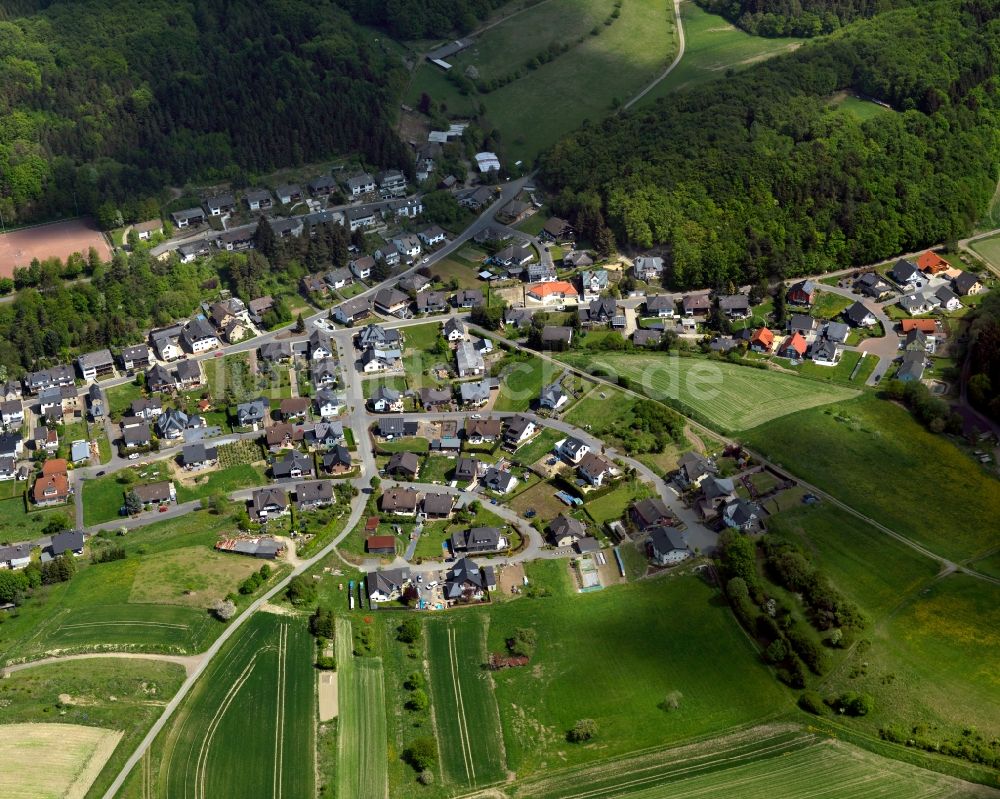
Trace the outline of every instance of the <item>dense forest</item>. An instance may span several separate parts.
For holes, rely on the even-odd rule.
[[[998,135],[997,54],[1000,44],[1000,0],[942,0],[857,21],[838,33],[724,80],[669,96],[650,108],[587,126],[560,142],[542,158],[542,178],[559,193],[557,211],[575,216],[579,229],[600,229],[606,219],[618,239],[639,248],[661,248],[674,285],[681,288],[755,282],[770,276],[793,276],[872,262],[959,236],[969,230],[992,196],[997,180]],[[848,111],[831,108],[830,97],[844,89],[879,98],[896,108],[863,121]]]
[[[907,5],[914,5],[917,0],[695,0],[698,4],[710,12],[724,16],[751,34],[765,36],[785,36],[808,37],[829,33],[858,18],[868,18],[885,11]]]
[[[374,166],[408,166],[408,154],[392,129],[391,113],[406,73],[396,57],[355,24],[333,0],[181,0],[147,0],[140,5],[124,0],[83,0],[30,3],[4,4],[6,21],[0,21],[0,210],[8,224],[94,210],[106,199],[121,203],[151,196],[189,179],[247,181],[247,174],[322,159],[341,153],[359,153]]]
[[[397,38],[407,40],[426,38],[431,39],[443,39],[453,32],[462,34],[470,32],[496,8],[504,4],[508,0],[339,0],[340,5],[349,11],[358,22],[383,28]]]
[[[994,419],[1000,421],[1000,294],[994,291],[986,296],[976,315],[970,330],[971,352],[968,391],[969,400],[977,408]]]

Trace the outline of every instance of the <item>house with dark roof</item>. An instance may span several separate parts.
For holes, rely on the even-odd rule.
[[[800,305],[811,306],[815,299],[816,287],[812,280],[804,280],[793,284],[787,291],[786,298],[789,303],[796,305]]]
[[[892,294],[892,287],[876,272],[868,272],[861,275],[855,283],[854,287],[857,292],[876,301],[880,301]]]
[[[275,479],[299,478],[313,475],[313,458],[293,449],[274,460],[271,465],[272,473]]]
[[[376,429],[377,434],[381,437],[389,440],[403,436],[412,436],[416,434],[418,427],[417,422],[404,419],[402,416],[387,416],[380,419],[377,424]]]
[[[329,480],[317,480],[300,483],[295,486],[296,507],[301,510],[310,510],[328,506],[334,503],[333,486]]]
[[[749,297],[744,294],[738,294],[734,295],[727,295],[719,297],[719,310],[729,318],[741,319],[750,315],[750,304]]]
[[[653,295],[646,297],[645,302],[646,311],[647,315],[662,318],[673,318],[675,314],[675,304],[672,295]]]
[[[471,444],[491,443],[495,441],[500,437],[502,430],[502,421],[498,419],[466,419],[464,430],[466,440]]]
[[[331,474],[342,474],[350,471],[353,467],[350,452],[344,445],[337,445],[324,453],[322,462],[324,471]]]
[[[664,263],[662,257],[638,256],[633,263],[633,274],[636,279],[645,282],[650,282],[658,279],[662,276]]]
[[[131,489],[138,497],[144,506],[149,505],[160,505],[176,501],[176,491],[172,481],[166,480],[147,484],[134,485]]]
[[[510,471],[490,467],[486,471],[480,481],[480,484],[491,490],[501,494],[506,494],[513,490],[520,482]]]
[[[961,273],[953,279],[953,287],[956,293],[960,296],[972,296],[980,293],[984,290],[984,286],[980,280],[979,276],[971,272],[966,271]]]
[[[203,468],[214,465],[218,462],[218,452],[216,446],[208,446],[200,442],[184,446],[181,457],[182,464],[186,470],[193,470]]]
[[[507,547],[507,540],[498,528],[492,527],[476,527],[468,530],[455,532],[452,536],[451,543],[453,552],[466,552],[476,554],[481,554],[497,552]]]
[[[539,407],[557,411],[569,401],[569,396],[559,383],[557,382],[544,387],[541,392],[539,400]]]
[[[567,437],[556,444],[556,448],[562,457],[573,465],[579,464],[585,456],[591,451],[589,445],[579,439],[572,437]]]
[[[655,329],[640,329],[635,330],[632,337],[633,344],[638,347],[654,347],[659,345],[662,339],[663,331]]]
[[[422,407],[428,411],[440,411],[450,409],[452,405],[453,399],[452,391],[448,388],[425,388],[419,389],[418,394]]]
[[[678,469],[675,476],[676,482],[683,488],[698,487],[705,478],[716,473],[716,467],[708,460],[691,450],[682,454],[678,461]]]
[[[573,334],[573,329],[568,326],[561,326],[547,325],[542,328],[541,335],[541,345],[543,349],[557,350],[561,351],[567,349],[571,343]]]
[[[744,530],[748,530],[754,527],[760,516],[760,509],[753,503],[742,498],[738,498],[727,503],[724,507],[722,513],[723,523],[728,527]]]
[[[446,493],[428,493],[424,495],[422,506],[422,512],[427,519],[442,519],[450,517],[453,511],[454,505],[454,496]]]
[[[420,465],[420,460],[416,453],[410,452],[397,452],[392,454],[385,468],[387,474],[400,477],[406,480],[411,480],[415,479],[418,473]]]
[[[845,320],[854,327],[869,327],[875,324],[877,320],[873,312],[868,309],[861,301],[856,301],[843,312]]]
[[[504,445],[510,448],[515,448],[529,439],[535,433],[536,429],[534,422],[530,419],[524,416],[518,415],[508,421],[503,435]]]
[[[446,579],[444,587],[444,597],[450,601],[470,601],[482,598],[486,592],[486,584],[478,566],[467,558],[463,557],[457,561],[446,574]]]
[[[605,479],[609,479],[618,474],[618,469],[604,457],[593,452],[588,452],[581,460],[577,468],[578,474],[592,486],[600,487]]]
[[[63,531],[52,536],[50,544],[43,550],[54,558],[64,554],[69,553],[75,556],[80,556],[84,554],[85,539],[84,532],[77,530],[71,531]]]
[[[564,514],[561,514],[549,523],[550,539],[554,546],[561,548],[570,546],[580,539],[586,536],[586,527],[583,522]]]
[[[248,504],[248,512],[250,519],[256,522],[265,522],[271,519],[288,514],[290,505],[286,490],[273,486],[255,490]]]
[[[894,282],[903,287],[906,288],[920,281],[922,277],[919,267],[911,261],[904,259],[900,259],[887,274]]]
[[[572,225],[567,221],[558,217],[551,217],[544,224],[539,234],[539,238],[543,240],[559,242],[568,241],[572,240],[575,235]]]
[[[895,379],[904,382],[916,382],[922,379],[926,363],[926,357],[924,352],[908,351],[903,354],[901,364],[897,371]]]
[[[457,459],[454,474],[454,479],[460,482],[472,483],[479,477],[480,463],[477,459],[463,456]]]
[[[178,408],[169,408],[155,418],[155,427],[158,437],[162,439],[171,440],[181,438],[189,425],[189,416]]]
[[[369,602],[380,604],[400,600],[410,582],[410,572],[408,568],[401,568],[369,572],[366,576],[366,585]],[[391,553],[381,551],[377,554],[394,554],[395,550],[394,545]],[[383,536],[372,538],[388,538]]]
[[[238,427],[252,427],[256,425],[264,424],[269,417],[269,403],[267,399],[262,396],[252,401],[238,404],[236,414]]]
[[[415,515],[418,503],[418,493],[412,489],[395,487],[385,490],[379,500],[380,509],[384,512],[397,515],[408,516]]]
[[[440,313],[446,311],[448,307],[448,297],[446,293],[441,291],[425,291],[417,294],[416,299],[416,309],[417,313],[427,314],[432,313]]]
[[[684,315],[688,317],[707,315],[711,309],[711,301],[708,295],[704,293],[685,295],[682,299],[681,304]]]
[[[825,366],[832,366],[836,365],[840,358],[842,353],[841,349],[836,342],[824,336],[815,340],[809,351],[809,356],[812,361],[818,365]]]
[[[944,310],[952,312],[959,310],[962,306],[960,298],[951,289],[946,286],[940,286],[935,292],[935,296]]]
[[[691,557],[692,553],[683,535],[677,530],[668,526],[657,525],[648,529],[647,551],[651,561],[655,564],[661,566],[667,566],[679,563]]]
[[[630,517],[641,532],[655,525],[662,525],[669,526],[674,524],[674,518],[669,509],[660,498],[649,498],[634,503],[630,510]]]
[[[84,381],[91,382],[99,378],[114,374],[114,358],[107,348],[83,354],[77,358],[77,366],[80,374]]]
[[[359,296],[350,299],[335,308],[332,313],[334,319],[342,325],[351,325],[363,320],[371,314],[372,308],[372,301],[365,297]]]

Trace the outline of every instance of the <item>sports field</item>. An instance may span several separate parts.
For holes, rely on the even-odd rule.
[[[256,796],[295,798],[314,795],[315,721],[315,683],[313,673],[313,643],[303,622],[267,613],[257,613],[246,624],[200,680],[182,706],[175,719],[157,744],[161,755],[153,795],[207,799]]]
[[[15,267],[27,267],[35,257],[42,261],[48,258],[57,257],[64,261],[75,252],[86,258],[91,247],[96,248],[103,262],[111,259],[111,251],[104,237],[91,219],[80,218],[25,228],[0,235],[0,277],[11,277]]]
[[[336,657],[338,669],[338,695],[339,709],[337,753],[337,796],[355,799],[388,799],[388,759],[384,677],[381,658],[354,657],[352,650],[353,644],[352,626],[349,620],[339,616],[336,621]]]
[[[122,737],[122,733],[97,727],[72,724],[0,724],[0,763],[4,763],[3,796],[7,799],[38,799],[42,797],[83,797]]]
[[[858,392],[847,388],[825,385],[791,375],[741,366],[720,361],[662,355],[605,355],[594,356],[569,353],[559,357],[580,369],[599,369],[608,378],[625,377],[629,382],[629,387],[659,401],[675,401],[699,420],[722,431],[746,430],[771,420],[817,406],[857,396]]]
[[[549,0],[496,26],[478,38],[472,47],[450,60],[459,74],[472,65],[483,80],[500,79],[521,68],[523,76],[492,92],[464,97],[440,73],[439,68],[427,62],[419,67],[405,101],[415,105],[424,91],[435,101],[446,101],[450,112],[462,114],[472,101],[485,104],[488,120],[502,132],[507,157],[529,160],[587,119],[599,120],[613,111],[613,101],[626,102],[670,63],[677,49],[673,8],[659,0],[625,0],[616,19],[610,17],[616,9],[612,0]],[[524,64],[552,43],[569,45],[570,49],[549,62],[528,70]]]
[[[502,780],[506,774],[499,717],[490,673],[482,668],[486,658],[486,628],[489,618],[483,614],[456,615],[446,620],[434,620],[427,624],[430,683],[438,745],[445,777],[448,781],[461,786],[475,787]]]
[[[509,794],[520,799],[605,799],[628,796],[638,799],[681,799],[699,797],[738,797],[742,799],[861,799],[878,796],[884,799],[937,799],[941,797],[997,797],[999,792],[882,757],[844,744],[784,725],[754,730],[673,749],[658,750],[589,767],[552,772],[539,779],[517,783]]]
[[[739,70],[782,53],[789,52],[798,47],[802,40],[793,38],[770,38],[753,36],[737,28],[722,17],[708,13],[691,0],[681,2],[681,17],[685,35],[685,52],[680,62],[667,77],[636,105],[642,107],[677,90],[725,77],[727,70]]]

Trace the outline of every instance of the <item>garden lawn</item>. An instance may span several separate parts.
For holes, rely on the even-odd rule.
[[[479,288],[483,285],[477,276],[477,270],[468,264],[458,261],[454,256],[450,256],[435,263],[431,268],[432,275],[447,286],[452,280],[457,281],[458,288]]]
[[[420,482],[427,483],[444,483],[449,482],[448,478],[454,470],[456,463],[455,459],[442,456],[429,456],[424,461],[420,468],[419,477]]]
[[[992,552],[997,546],[996,521],[1000,516],[1000,485],[943,436],[932,434],[914,421],[907,410],[871,395],[827,408],[815,408],[762,425],[745,433],[746,443],[796,475],[824,489],[852,507],[944,557],[961,560]],[[934,471],[933,487],[927,491],[918,488],[926,483],[928,468]]]
[[[816,297],[815,301],[809,312],[813,318],[818,319],[830,320],[835,318],[854,303],[852,300],[835,293],[824,291],[818,291]]]
[[[314,645],[303,620],[259,612],[241,628],[186,699],[171,724],[157,740],[154,759],[158,759],[157,795],[229,797],[258,796],[265,785],[267,796],[314,796],[315,702]]]
[[[539,460],[552,452],[554,446],[557,442],[566,437],[563,433],[548,427],[542,427],[541,431],[527,442],[519,447],[513,455],[513,459],[525,466],[531,466]]]
[[[599,525],[621,518],[626,509],[632,502],[649,497],[653,493],[648,485],[638,480],[632,480],[624,483],[609,493],[590,501],[585,501],[584,508],[589,516]]]
[[[677,406],[697,419],[722,431],[742,431],[787,414],[795,414],[808,408],[857,396],[857,391],[840,387],[832,387],[786,374],[732,364],[721,361],[663,355],[587,355],[564,353],[559,357],[578,368],[593,370],[599,374],[628,378],[629,387],[653,399]]]
[[[42,531],[48,522],[55,517],[60,517],[71,523],[74,516],[74,507],[70,504],[53,508],[34,510],[30,513],[26,513],[26,505],[22,494],[11,498],[0,501],[0,541],[16,541],[33,539],[42,535]],[[19,490],[25,490],[24,483],[17,484]]]
[[[234,491],[245,488],[266,485],[268,481],[263,470],[259,467],[248,464],[240,464],[194,477],[194,485],[178,482],[177,499],[179,503],[210,496],[216,492],[220,492],[227,495]]]
[[[441,332],[441,325],[435,321],[427,324],[408,327],[401,330],[404,337],[404,346],[406,351],[423,352],[427,353],[433,349]]]
[[[499,411],[524,411],[529,409],[533,403],[537,401],[543,387],[557,379],[562,371],[559,366],[538,357],[506,357],[498,364],[499,368],[492,373],[500,377],[500,391],[495,403],[495,409]]]
[[[539,644],[529,667],[496,672],[496,693],[502,720],[509,768],[524,776],[557,762],[562,767],[693,737],[745,724],[791,707],[790,696],[772,677],[716,592],[697,577],[687,576],[612,587],[600,592],[520,600],[495,606],[490,612],[489,651],[504,651],[506,639],[519,627],[534,628]],[[565,732],[583,717],[595,720],[599,732],[591,745],[568,745]],[[657,706],[673,690],[682,693],[680,708],[668,714]]]
[[[505,776],[502,735],[491,675],[481,667],[487,658],[486,637],[489,618],[484,614],[456,614],[449,618],[429,620],[426,626],[431,695],[438,743],[443,771],[448,782],[466,787],[474,787],[502,780]]]
[[[105,390],[108,406],[108,412],[112,419],[118,420],[128,409],[133,401],[142,397],[142,389],[134,383],[127,383],[112,387]]]
[[[426,453],[429,451],[430,443],[426,438],[405,437],[388,441],[379,441],[376,447],[377,452],[382,453],[389,454],[397,452],[405,452]]]

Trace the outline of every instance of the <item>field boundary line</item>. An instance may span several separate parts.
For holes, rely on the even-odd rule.
[[[207,734],[200,748],[196,765],[195,786],[195,799],[204,799],[205,795],[204,783],[208,754],[215,733],[221,723],[222,718],[238,692],[249,678],[250,673],[256,664],[256,654],[250,661],[244,670],[227,692],[222,703],[210,722]]]
[[[287,641],[288,625],[283,623],[279,627],[279,640],[277,648],[278,667],[276,685],[277,699],[275,713],[275,764],[273,780],[273,795],[276,799],[280,799],[282,782],[283,754],[284,706],[285,692],[285,683],[287,676],[286,658],[287,654]]]
[[[465,764],[467,778],[472,786],[475,786],[475,771],[472,759],[471,744],[468,740],[468,732],[465,720],[464,705],[458,674],[457,654],[455,648],[454,627],[449,623],[447,631],[449,658],[449,664],[458,713],[460,743]]]

